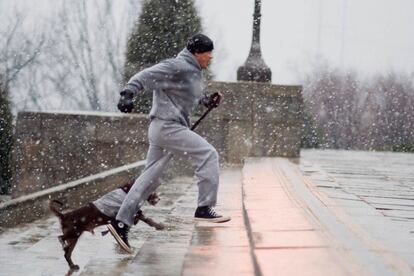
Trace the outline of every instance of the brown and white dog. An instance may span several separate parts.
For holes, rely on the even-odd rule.
[[[63,235],[62,233],[58,238],[64,250],[64,256],[69,265],[70,269],[75,270],[79,269],[79,266],[74,264],[71,258],[72,253],[80,236],[81,236],[84,231],[88,231],[94,233],[94,228],[103,225],[109,224],[115,218],[107,216],[98,209],[93,203],[89,203],[77,209],[64,213],[62,213],[57,209],[56,204],[63,205],[62,203],[56,200],[51,200],[49,203],[50,210],[59,218]],[[137,224],[140,220],[152,227],[158,230],[164,229],[164,225],[155,222],[151,219],[144,216],[140,209],[135,216],[134,224]],[[159,199],[158,195],[155,193],[151,193],[147,200],[149,204],[154,205],[158,203]],[[121,187],[127,194],[133,183],[131,182]],[[104,236],[105,232],[102,233]]]

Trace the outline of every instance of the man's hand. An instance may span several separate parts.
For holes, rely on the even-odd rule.
[[[135,94],[131,91],[127,90],[124,90],[120,92],[120,98],[117,106],[120,111],[126,113],[131,113],[131,112],[134,107],[133,99],[134,95]]]
[[[216,108],[219,106],[222,96],[223,95],[219,92],[216,92],[208,96],[207,100],[204,105],[209,109]]]

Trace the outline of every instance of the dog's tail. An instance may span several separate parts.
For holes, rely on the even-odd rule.
[[[58,204],[62,206],[63,204],[63,203],[57,200],[51,200],[49,203],[49,208],[55,215],[61,219],[63,219],[64,215],[63,213],[62,213],[57,209],[55,204]]]

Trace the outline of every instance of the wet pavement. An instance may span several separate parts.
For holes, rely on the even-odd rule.
[[[122,253],[111,235],[101,236],[100,232],[104,227],[98,228],[95,235],[84,233],[73,253],[73,261],[80,266],[80,271],[69,271],[57,238],[60,230],[56,217],[45,218],[30,224],[7,230],[0,234],[0,275],[227,275],[413,275],[413,233],[414,155],[331,151],[303,151],[300,161],[281,158],[248,158],[243,167],[226,167],[221,169],[218,212],[233,217],[230,222],[219,224],[194,222],[193,217],[196,204],[197,188],[194,178],[177,178],[159,188],[161,200],[157,206],[144,207],[144,214],[167,225],[167,230],[157,231],[141,223],[131,229],[130,241],[135,253],[131,255]]]
[[[320,206],[312,210],[299,192],[294,189],[294,185],[305,188],[303,181],[295,181],[301,175],[296,165],[286,158],[257,158],[247,160],[243,170],[244,203],[248,224],[252,238],[252,244],[253,256],[257,264],[257,275],[363,275],[367,273],[363,268],[362,264],[352,257],[342,244],[336,241],[335,237],[331,236],[317,216],[324,208]]]
[[[63,256],[63,252],[57,238],[60,233],[60,227],[56,217],[50,217],[30,224],[7,230],[0,235],[0,275],[122,275],[134,261],[134,256],[122,252],[116,244],[111,235],[101,236],[100,232],[107,229],[103,226],[95,229],[95,235],[85,232],[80,239],[72,255],[73,261],[80,266],[80,271],[70,271]],[[189,186],[195,186],[192,178],[179,178],[166,185],[162,185],[158,192],[161,196],[161,200],[156,207],[144,207],[143,210],[146,215],[158,222],[163,222],[168,226],[166,231],[157,231],[141,222],[130,230],[130,242],[136,252],[140,252],[141,250],[153,236],[160,236],[167,244],[176,230],[176,225],[183,227],[182,223],[174,222],[170,214]]]
[[[333,213],[372,251],[381,257],[388,267],[394,267],[399,274],[413,275],[414,265],[414,154],[402,153],[351,151],[325,150],[305,150],[301,152],[300,168],[308,180],[309,187],[327,208]]]

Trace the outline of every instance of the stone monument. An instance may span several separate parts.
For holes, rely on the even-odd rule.
[[[269,82],[271,82],[272,73],[269,67],[265,63],[261,55],[260,38],[261,12],[260,14],[261,6],[261,0],[255,0],[255,5],[253,17],[253,31],[252,42],[250,52],[246,61],[244,65],[240,67],[237,72],[237,80],[240,81]]]

